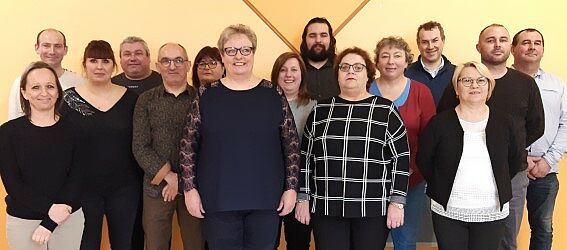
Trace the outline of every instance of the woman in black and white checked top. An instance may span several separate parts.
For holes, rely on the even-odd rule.
[[[300,192],[295,216],[300,222],[308,224],[312,221],[317,249],[379,249],[384,248],[389,228],[395,228],[403,225],[403,207],[407,190],[409,171],[409,152],[405,128],[397,110],[391,101],[367,93],[368,85],[374,78],[375,68],[367,52],[356,47],[344,50],[337,58],[335,68],[338,73],[338,79],[341,92],[338,96],[318,102],[307,121],[302,142],[302,167],[300,175]]]

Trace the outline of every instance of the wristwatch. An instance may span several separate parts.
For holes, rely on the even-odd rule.
[[[404,204],[397,203],[393,202],[390,203],[390,204],[402,210],[404,209]]]

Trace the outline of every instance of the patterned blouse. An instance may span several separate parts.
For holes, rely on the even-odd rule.
[[[386,216],[388,201],[405,204],[409,173],[409,151],[406,131],[398,111],[392,102],[381,97],[372,96],[359,101],[350,101],[335,97],[316,104],[306,123],[301,150],[300,199],[311,199],[311,212],[321,215],[347,217],[352,218]]]

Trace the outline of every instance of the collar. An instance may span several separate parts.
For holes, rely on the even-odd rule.
[[[432,70],[429,70],[425,65],[421,56],[419,58],[423,69],[427,72],[434,78],[444,66],[445,64],[443,56],[441,56],[441,62],[438,67]]]
[[[541,79],[542,77],[545,73],[546,72],[542,70],[544,69],[539,68],[535,75],[533,77],[536,79]]]
[[[529,75],[535,79],[541,79],[544,74],[545,74],[545,72],[542,68],[538,68],[537,73],[536,71],[535,75]],[[514,65],[513,63],[511,67],[512,68],[515,70],[517,70]]]
[[[159,85],[158,88],[160,88],[160,93],[163,95],[161,96],[173,95],[172,93],[168,92],[163,84]],[[189,94],[189,90],[193,87],[188,84],[186,85],[186,89],[179,94],[178,96],[182,95],[183,94]]]

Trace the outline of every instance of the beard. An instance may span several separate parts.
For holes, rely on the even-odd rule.
[[[313,61],[316,62],[320,62],[328,59],[334,56],[335,54],[335,49],[334,45],[332,45],[328,48],[321,44],[315,44],[317,45],[313,45],[310,49],[306,51],[305,55],[308,59]],[[315,48],[321,48],[321,50],[316,52]]]
[[[491,56],[492,55],[482,56],[481,54],[481,60],[485,63],[491,65],[497,65],[506,64],[508,57],[509,59],[510,53],[509,53],[507,54],[506,54],[501,57]]]

